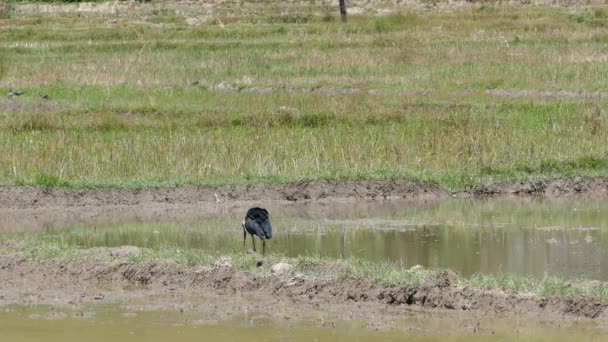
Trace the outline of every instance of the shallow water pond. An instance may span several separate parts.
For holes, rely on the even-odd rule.
[[[212,322],[206,321],[204,315],[193,313],[161,312],[123,312],[109,308],[94,308],[86,313],[67,310],[30,307],[11,307],[0,313],[0,340],[5,341],[47,342],[52,341],[70,342],[75,341],[153,342],[158,341],[282,341],[400,341],[405,339],[412,341],[568,341],[576,340],[601,341],[605,334],[605,330],[592,324],[578,324],[561,327],[532,325],[524,322],[511,321],[507,322],[484,319],[472,321],[466,321],[443,318],[437,318],[431,321],[418,319],[404,322],[404,329],[392,330],[377,330],[364,328],[365,324],[354,322],[330,324],[309,321],[277,322],[270,319],[260,319],[255,315],[243,315],[226,321]],[[518,329],[512,329],[509,324],[515,324]]]
[[[382,201],[307,203],[297,204],[264,203],[271,213],[275,236],[267,245],[268,252],[291,256],[308,255],[341,258],[358,257],[380,262],[387,261],[410,267],[418,264],[431,268],[449,268],[468,276],[478,272],[485,273],[507,272],[541,277],[547,274],[568,277],[608,280],[608,202],[588,201],[554,201],[528,198],[524,199],[456,200],[436,202]],[[170,223],[156,217],[139,216],[137,212],[120,220],[97,221],[93,223],[73,222],[64,218],[60,224],[47,223],[40,229],[51,238],[56,238],[85,247],[132,245],[144,247],[168,247],[195,248],[217,251],[247,250],[251,248],[251,237],[247,238],[244,248],[240,224],[247,207],[238,206],[226,207],[219,205],[214,210],[200,211],[198,215],[179,217],[178,212],[197,212],[192,208],[174,207]],[[259,239],[256,247],[261,248]]]

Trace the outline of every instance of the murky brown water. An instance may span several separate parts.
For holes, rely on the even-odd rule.
[[[542,276],[546,274],[604,280],[608,280],[608,202],[491,199],[487,200],[455,200],[440,202],[382,201],[287,204],[268,203],[276,235],[268,245],[270,253],[282,253],[290,256],[317,255],[341,258],[358,257],[376,261],[389,261],[409,267],[418,264],[432,268],[450,268],[466,276],[479,272],[484,273],[510,272],[525,275]],[[175,247],[226,250],[243,249],[240,222],[247,207],[238,204],[198,208],[193,206],[152,208],[108,208],[80,209],[73,209],[68,213],[58,214],[49,209],[37,213],[27,212],[33,219],[27,220],[17,211],[11,211],[11,217],[0,227],[5,231],[19,230],[21,220],[29,231],[45,231],[82,246],[109,246],[132,245],[152,247]],[[251,248],[251,240],[247,239],[247,248]]]
[[[452,323],[446,319],[440,319],[429,322],[404,322],[404,330],[377,331],[373,329],[365,329],[361,323],[349,323],[327,324],[323,322],[307,322],[303,321],[278,323],[270,320],[259,319],[254,315],[244,315],[235,319],[222,322],[209,322],[194,314],[181,314],[173,312],[121,312],[110,308],[96,309],[91,317],[84,317],[77,312],[48,310],[29,307],[13,307],[0,314],[0,340],[7,341],[47,342],[52,341],[70,342],[75,341],[113,341],[148,342],[163,341],[353,341],[400,341],[406,339],[410,341],[585,341],[602,341],[606,333],[605,329],[591,324],[568,324],[562,327],[533,325],[518,321],[500,322],[482,319],[479,323],[468,324],[458,320]]]

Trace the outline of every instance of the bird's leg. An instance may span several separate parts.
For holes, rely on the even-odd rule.
[[[253,249],[255,253],[256,251],[255,240],[253,234],[251,235],[252,239]]]
[[[246,245],[246,235],[247,233],[245,228],[243,225],[243,232],[244,234],[243,247],[247,246]]]
[[[263,241],[263,255],[265,255],[265,240],[261,240]]]

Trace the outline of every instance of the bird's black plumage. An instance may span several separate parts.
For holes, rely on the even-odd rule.
[[[244,239],[244,243],[245,245],[246,236],[248,232],[252,237],[253,249],[256,250],[255,246],[254,235],[258,236],[263,242],[263,250],[265,253],[265,240],[272,238],[272,227],[270,221],[269,215],[267,210],[263,208],[255,207],[248,210],[246,214],[245,220],[243,221]]]
[[[270,239],[272,236],[272,229],[269,217],[268,211],[263,208],[255,207],[248,210],[245,219],[245,227],[248,233],[256,235],[262,239]]]

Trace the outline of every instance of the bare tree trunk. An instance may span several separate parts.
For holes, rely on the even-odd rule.
[[[347,22],[347,12],[345,0],[339,0],[339,5],[341,17],[342,22]]]

